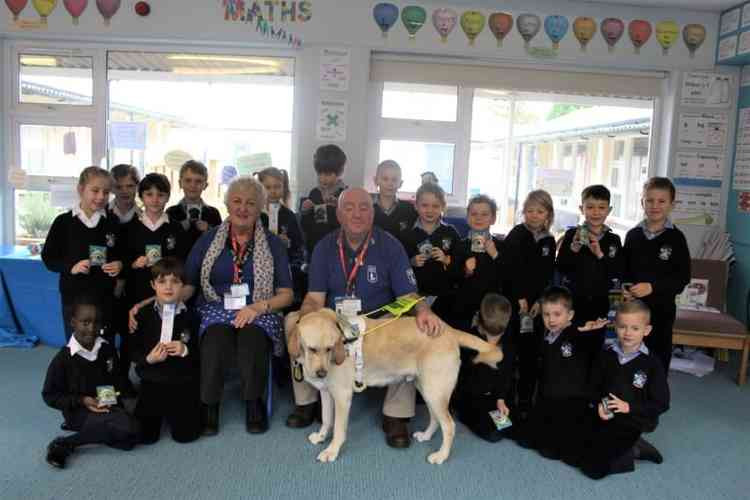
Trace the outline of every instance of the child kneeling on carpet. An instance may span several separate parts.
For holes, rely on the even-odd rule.
[[[141,443],[152,444],[159,440],[163,417],[167,419],[173,440],[182,443],[192,442],[198,438],[202,430],[201,426],[199,389],[198,336],[191,330],[192,318],[184,303],[180,301],[184,280],[184,271],[182,263],[174,257],[167,257],[160,260],[151,267],[152,285],[156,299],[153,304],[142,307],[137,315],[138,326],[132,337],[133,358],[136,364],[136,371],[141,379],[139,398],[135,412],[141,427]]]
[[[495,419],[507,419],[510,413],[508,405],[513,378],[513,367],[515,360],[515,339],[508,337],[506,330],[512,311],[510,301],[497,293],[489,293],[482,298],[479,311],[475,317],[474,326],[470,332],[491,344],[499,346],[503,352],[503,359],[494,369],[484,364],[471,362],[477,353],[468,349],[461,349],[461,367],[455,394],[455,407],[459,420],[463,423],[479,437],[490,442],[497,442],[503,438],[505,429],[499,431]]]
[[[75,430],[75,434],[56,438],[48,446],[46,461],[54,467],[64,468],[67,459],[77,447],[90,444],[105,444],[116,449],[129,450],[134,447],[138,439],[136,424],[119,403],[117,396],[124,387],[124,377],[118,366],[119,360],[114,346],[100,336],[103,315],[100,307],[93,298],[80,296],[73,301],[71,309],[71,325],[74,332],[67,345],[58,352],[49,365],[42,393],[46,405],[61,411],[65,419],[65,428]]]
[[[659,360],[644,344],[643,339],[651,333],[650,311],[647,305],[638,299],[621,304],[615,320],[618,341],[600,355],[594,364],[592,372],[593,395],[596,399],[596,414],[592,412],[590,422],[583,431],[581,454],[579,464],[584,474],[593,479],[600,479],[606,475],[634,471],[634,459],[648,460],[657,463],[662,463],[662,456],[651,444],[641,438],[641,432],[653,432],[657,426],[659,416],[668,410],[670,396],[665,373]]]

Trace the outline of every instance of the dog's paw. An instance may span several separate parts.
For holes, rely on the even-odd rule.
[[[443,463],[448,457],[448,453],[444,453],[439,451],[428,455],[427,460],[430,464],[436,464],[438,465]]]
[[[321,462],[331,462],[335,461],[338,455],[338,450],[331,450],[330,447],[318,453],[317,460]]]
[[[312,444],[319,444],[325,441],[327,437],[327,432],[321,432],[316,432],[309,434],[308,439]]]
[[[415,432],[414,431],[413,436],[418,442],[424,442],[428,441],[432,438],[432,434],[431,433],[423,432]]]

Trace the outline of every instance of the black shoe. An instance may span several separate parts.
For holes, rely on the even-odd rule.
[[[663,462],[663,458],[660,452],[650,443],[643,438],[639,438],[633,448],[633,455],[635,459],[650,461],[657,464],[661,464]]]
[[[409,418],[396,418],[383,415],[383,430],[386,436],[386,441],[389,446],[395,448],[408,448],[411,443],[411,436],[408,427]]]
[[[213,436],[219,433],[219,404],[211,405],[204,405],[202,405],[203,436]]]
[[[304,428],[310,426],[316,418],[316,414],[320,412],[320,406],[318,402],[316,402],[306,405],[297,405],[292,413],[288,417],[286,421],[286,426],[293,428]]]
[[[264,401],[260,398],[253,401],[247,401],[246,406],[246,429],[248,433],[255,434],[265,433],[268,429],[268,423]]]
[[[52,466],[61,469],[65,467],[67,458],[73,453],[73,447],[64,440],[64,438],[56,438],[48,445],[46,459],[47,463]]]
[[[70,426],[66,420],[64,420],[60,426],[60,429],[64,431],[72,432],[73,430]]]

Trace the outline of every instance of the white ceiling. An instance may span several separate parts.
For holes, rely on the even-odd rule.
[[[649,7],[659,7],[682,8],[693,10],[701,10],[718,12],[740,4],[742,0],[582,0],[591,3],[616,4]]]

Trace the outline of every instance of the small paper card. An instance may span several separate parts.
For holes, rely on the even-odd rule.
[[[97,399],[100,406],[112,406],[117,404],[117,393],[114,386],[108,385],[103,386],[97,386],[96,390],[97,394]]]
[[[231,294],[224,294],[224,306],[225,310],[234,311],[242,309],[246,304],[246,297],[244,296],[236,297]]]
[[[423,298],[416,294],[408,294],[398,298],[393,302],[384,306],[383,309],[390,313],[395,317],[399,317],[408,312],[419,302],[420,302]]]
[[[175,304],[162,304],[162,319],[161,326],[160,343],[166,344],[172,341],[173,328],[176,308]]]
[[[499,410],[493,410],[488,412],[496,427],[499,431],[509,427],[513,424],[507,416],[503,416]]]
[[[269,220],[269,231],[275,234],[279,234],[279,217],[280,203],[270,203],[268,212]]]
[[[328,218],[327,205],[325,204],[320,204],[318,205],[314,205],[313,210],[314,218],[314,222],[324,224],[328,222]]]
[[[693,278],[684,290],[678,297],[678,304],[680,307],[689,306],[706,306],[708,297],[709,279],[699,279]]]
[[[148,266],[152,266],[162,258],[162,250],[161,245],[157,244],[152,245],[145,245],[145,255],[147,259]]]
[[[526,314],[522,314],[520,318],[520,333],[529,333],[533,332],[534,328],[534,323],[533,319],[530,315]]]
[[[489,231],[470,231],[471,245],[471,253],[487,253],[484,245],[485,241],[489,238]]]
[[[89,245],[89,256],[90,266],[101,266],[106,264],[107,258],[107,247],[105,246]]]
[[[429,240],[424,241],[418,245],[418,250],[421,255],[429,259],[431,256],[433,246]]]
[[[201,216],[202,209],[201,205],[197,204],[191,204],[187,206],[187,211],[189,220],[194,221],[200,220]]]

